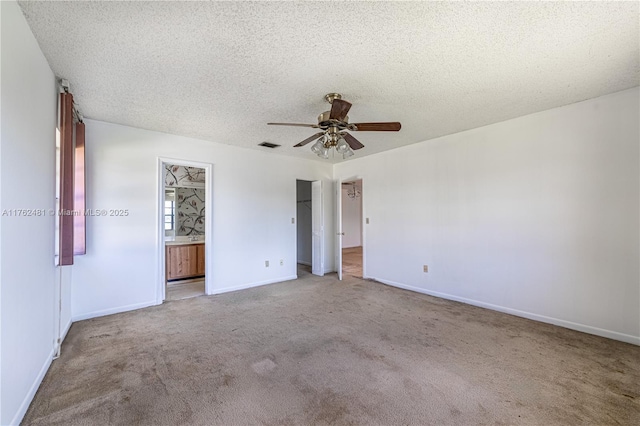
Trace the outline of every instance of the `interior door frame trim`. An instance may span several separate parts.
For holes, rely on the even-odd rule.
[[[364,178],[360,175],[339,178],[335,181],[339,188],[338,194],[336,196],[342,196],[342,191],[341,187],[343,182],[351,182],[360,181],[361,189],[360,187],[361,195],[361,216],[360,220],[361,228],[362,262],[362,275],[363,279],[368,278],[366,264],[367,253],[366,236],[366,231],[367,227],[366,218],[365,189]],[[336,234],[343,231],[342,226],[342,212],[339,213],[340,222],[337,227]],[[337,261],[338,257],[338,253],[336,253],[336,273],[338,268],[342,268],[342,260],[339,265]],[[335,235],[335,238],[342,238],[342,236]],[[335,245],[337,249],[338,244],[336,240]],[[336,199],[336,205],[338,204]],[[338,213],[336,210],[336,216]]]
[[[156,274],[157,278],[156,295],[156,304],[162,304],[166,298],[165,253],[165,249],[164,238],[165,234],[164,225],[164,195],[165,189],[164,164],[172,164],[181,166],[194,167],[205,169],[205,270],[205,295],[210,295],[214,294],[212,248],[213,234],[212,230],[213,222],[213,164],[183,159],[164,157],[157,157],[157,202],[156,223],[157,227],[156,238],[156,245],[157,249],[156,260]]]

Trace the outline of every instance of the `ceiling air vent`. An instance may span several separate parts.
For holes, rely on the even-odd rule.
[[[263,142],[257,145],[260,146],[270,148],[276,148],[282,146],[280,145],[268,142]]]

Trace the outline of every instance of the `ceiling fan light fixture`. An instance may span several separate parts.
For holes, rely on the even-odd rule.
[[[326,147],[322,146],[322,147],[318,153],[317,154],[320,158],[327,159],[329,158],[329,149]]]
[[[350,148],[346,141],[345,140],[342,136],[340,136],[336,145],[336,151],[340,154],[345,154]]]
[[[401,127],[400,122],[381,122],[349,123],[348,113],[352,104],[342,99],[341,95],[336,93],[330,93],[325,96],[325,100],[331,104],[331,109],[322,113],[318,116],[318,124],[284,123],[266,123],[270,125],[284,125],[315,128],[322,130],[294,145],[294,147],[304,146],[319,137],[311,148],[311,151],[323,159],[329,159],[329,152],[334,147],[336,153],[342,154],[344,160],[354,155],[354,151],[364,148],[364,145],[351,134],[345,131],[399,131]]]
[[[311,151],[316,154],[319,155],[320,155],[321,151],[324,147],[324,145],[322,142],[323,138],[321,138],[316,141],[316,143],[311,147]]]

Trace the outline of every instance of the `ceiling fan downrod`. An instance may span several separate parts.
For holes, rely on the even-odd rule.
[[[330,93],[324,96],[325,100],[329,103],[332,104],[335,99],[342,99],[342,98],[341,94],[337,93]]]

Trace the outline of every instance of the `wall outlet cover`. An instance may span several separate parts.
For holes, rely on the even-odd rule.
[[[426,273],[428,273],[428,265],[423,265],[423,271]]]
[[[269,267],[269,262],[267,259],[265,262],[265,267]]]

